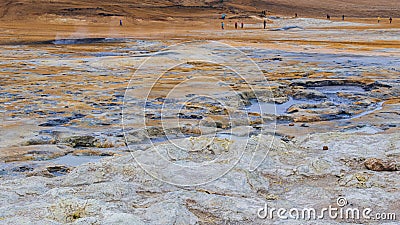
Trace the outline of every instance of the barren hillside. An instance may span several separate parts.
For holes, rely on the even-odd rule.
[[[343,14],[354,17],[374,17],[378,16],[385,17],[399,17],[400,5],[397,1],[371,0],[328,0],[324,1],[316,0],[139,0],[106,0],[102,1],[92,0],[77,1],[57,0],[2,0],[0,3],[0,18],[5,19],[33,19],[37,16],[48,15],[52,15],[72,17],[77,16],[99,17],[116,16],[124,16],[142,19],[162,19],[167,16],[176,17],[202,17],[207,16],[211,13],[220,13],[222,12],[233,13],[259,12],[265,10],[272,14],[292,15],[297,12],[300,16],[323,16],[328,13],[334,16]]]

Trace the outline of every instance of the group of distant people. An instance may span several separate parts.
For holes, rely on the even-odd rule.
[[[226,29],[225,28],[225,24],[222,20],[221,25],[222,30]],[[242,20],[240,23],[240,28],[243,29],[244,27],[244,23]],[[238,26],[239,22],[236,22],[234,23],[235,29],[238,29]]]
[[[267,22],[265,19],[263,23],[264,26],[263,26],[265,30],[267,27]],[[225,28],[225,24],[222,20],[221,25],[222,30],[226,29]],[[240,27],[242,30],[244,27],[244,22],[242,22],[244,21],[240,22]],[[235,29],[238,29],[238,25],[239,23],[237,22],[235,22],[234,25]]]
[[[225,29],[225,25],[224,21],[226,17],[226,14],[222,14],[221,19],[222,19],[221,24],[221,29],[223,30]],[[239,23],[237,20],[234,24],[235,29],[238,29],[239,25]],[[244,23],[242,20],[240,23],[240,28],[243,29],[244,27]],[[267,22],[265,19],[263,23],[264,25],[264,29],[266,29],[267,23]],[[261,12],[262,15],[266,16],[267,12],[266,10]]]
[[[328,14],[327,13],[326,17],[329,21],[331,18],[332,17]],[[391,24],[393,20],[392,17],[389,17],[389,23]],[[378,17],[377,18],[378,23],[380,23],[381,19],[382,18]],[[344,22],[345,19],[345,15],[342,15],[342,19]],[[296,16],[297,18],[297,13]]]
[[[327,13],[326,17],[329,21],[331,18],[332,17],[328,14]],[[345,15],[342,15],[342,21],[346,20],[345,19]]]
[[[222,14],[221,18],[223,21],[221,23],[221,29],[223,30],[225,29],[225,25],[224,21],[226,17],[226,14]],[[266,17],[268,11],[264,10],[262,12],[261,10],[261,15],[265,17]],[[263,22],[263,28],[266,29],[267,27],[267,22],[265,19]],[[234,24],[235,29],[238,29],[238,25],[239,23],[237,20]],[[240,28],[244,29],[244,23],[242,20],[240,23]],[[331,17],[328,13],[326,16],[326,17],[329,21],[331,18]],[[389,23],[391,24],[393,20],[391,16],[389,19]],[[345,19],[345,15],[342,15],[341,18],[343,22]],[[296,12],[294,17],[297,18],[298,16],[298,15]],[[380,23],[380,17],[378,17],[378,23]]]
[[[226,14],[222,14],[221,18],[223,21],[221,21],[221,29],[223,30],[225,29],[225,25],[224,20],[225,20],[226,16]],[[244,26],[244,22],[242,20],[240,23],[240,26],[243,30]],[[240,22],[236,22],[234,23],[235,29],[238,29],[238,23]]]
[[[225,28],[225,24],[222,20],[221,25],[222,30],[226,29]],[[244,27],[244,22],[242,21],[240,23],[240,27],[242,30]],[[266,20],[263,21],[264,29],[266,29],[267,25],[267,24]],[[235,21],[237,22],[234,23],[235,29],[238,29],[238,24],[239,22]],[[226,18],[226,14],[222,14],[221,19],[224,20]],[[326,17],[329,21],[331,18],[331,17],[328,13],[326,16]],[[392,17],[389,17],[389,23],[391,24],[393,20]],[[267,11],[262,11],[262,13],[265,17]],[[120,27],[121,26],[123,25],[122,20],[119,21],[119,22]],[[344,22],[345,18],[345,15],[342,15],[342,19]],[[378,17],[378,23],[380,23],[381,19],[382,18]],[[296,14],[295,12],[295,18],[299,17],[298,16],[297,12]]]

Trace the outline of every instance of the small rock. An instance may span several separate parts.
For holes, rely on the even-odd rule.
[[[316,90],[303,89],[299,89],[298,91],[297,89],[293,95],[293,98],[298,99],[305,99],[303,98],[312,99],[325,99],[327,96],[324,94]]]
[[[354,104],[356,105],[363,106],[367,107],[368,106],[372,104],[371,100],[367,99],[363,99],[365,100],[355,102]]]
[[[48,136],[38,136],[28,140],[28,141],[24,144],[28,146],[31,145],[42,145],[51,144],[55,144],[56,142],[52,137]]]
[[[183,119],[203,119],[203,116],[194,114],[188,115],[186,115],[182,113],[178,113],[178,118]]]
[[[42,160],[46,160],[62,156],[66,154],[72,150],[66,146],[58,145],[33,145],[31,146],[12,147],[6,148],[0,148],[0,161],[9,162],[21,161],[38,160],[38,161]]]
[[[301,115],[297,117],[296,117],[292,120],[295,122],[314,122],[321,121],[321,117],[317,115],[312,115],[312,114],[310,115]]]
[[[32,171],[33,169],[33,167],[25,165],[21,165],[23,166],[20,166],[13,168],[12,169],[13,172],[23,172]]]
[[[51,127],[63,125],[69,123],[71,119],[69,118],[55,118],[57,119],[52,119],[47,121],[47,122],[39,124],[38,126],[49,127]]]
[[[258,125],[263,124],[263,120],[259,118],[256,118],[250,121],[250,125]]]
[[[283,96],[285,97],[277,97],[273,99],[276,104],[282,104],[288,102],[286,101],[290,101],[289,100],[288,96]]]
[[[292,123],[289,123],[289,126],[294,126],[296,124]]]
[[[96,138],[92,136],[86,135],[84,136],[73,136],[66,139],[65,142],[69,143],[72,147],[95,147]]]
[[[298,107],[296,106],[291,106],[288,110],[287,108],[287,113],[290,113],[288,114],[298,112],[302,110]]]
[[[281,138],[281,140],[287,143],[291,141],[293,138],[294,140],[294,136],[293,136],[287,135],[289,136],[285,136]]]
[[[49,120],[47,122],[39,124],[38,126],[47,127],[51,127],[63,125],[69,123],[71,120],[78,119],[85,117],[86,115],[78,113],[68,117],[61,117]]]
[[[38,177],[45,177],[50,178],[58,176],[62,176],[67,174],[71,172],[71,168],[68,167],[63,165],[53,165],[55,164],[47,166],[41,167],[40,167],[27,171],[27,177],[33,177],[31,176]]]
[[[365,167],[370,170],[377,171],[399,171],[400,169],[400,164],[394,161],[386,161],[381,159],[373,158],[368,158],[364,163]]]
[[[73,151],[72,155],[77,156],[113,156],[114,154],[115,153],[109,152],[103,152],[98,150],[90,149],[79,149],[74,151]]]
[[[250,116],[261,117],[261,114],[256,112],[249,112],[248,115]]]
[[[327,146],[323,146],[323,150],[328,150],[330,148]]]
[[[267,201],[268,200],[278,200],[279,198],[279,196],[272,194],[270,194],[265,197]]]
[[[67,167],[63,165],[56,165],[52,166],[49,166],[46,168],[48,172],[54,175],[64,175],[70,172],[70,168]]]

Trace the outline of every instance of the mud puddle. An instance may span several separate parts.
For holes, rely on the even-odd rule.
[[[296,93],[296,96],[289,96],[289,100],[286,103],[278,104],[267,102],[260,102],[254,99],[250,101],[251,104],[245,108],[246,112],[280,116],[285,115],[302,110],[316,114],[320,114],[324,120],[349,119],[355,119],[372,113],[381,109],[383,102],[376,103],[372,102],[368,102],[361,106],[356,102],[361,101],[368,101],[368,91],[362,87],[353,85],[335,85],[333,86],[325,86],[307,87],[307,89],[301,89],[301,94]],[[336,110],[342,111],[333,116],[328,112]]]
[[[70,166],[74,167],[87,163],[93,163],[98,162],[102,159],[106,157],[107,156],[76,156],[68,154],[64,156],[50,160],[47,161],[56,164]]]

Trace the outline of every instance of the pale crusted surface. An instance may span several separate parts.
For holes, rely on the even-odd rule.
[[[398,207],[398,203],[395,197],[399,194],[400,184],[397,179],[398,172],[379,172],[369,171],[362,165],[367,151],[370,152],[368,143],[360,144],[354,150],[354,139],[367,139],[382,147],[368,156],[383,157],[394,148],[384,142],[391,142],[396,146],[400,145],[398,134],[386,135],[384,140],[380,134],[366,136],[351,134],[328,133],[321,135],[314,135],[305,140],[295,140],[292,144],[276,140],[267,159],[255,173],[246,171],[247,154],[245,154],[242,163],[217,181],[202,186],[181,188],[169,185],[151,178],[136,164],[131,155],[104,161],[99,163],[80,166],[66,176],[50,179],[39,177],[33,177],[20,179],[4,180],[1,187],[2,202],[11,204],[3,204],[0,216],[2,222],[12,224],[14,220],[20,223],[46,220],[53,224],[69,222],[80,224],[84,221],[91,221],[96,224],[103,224],[115,220],[121,221],[125,220],[140,221],[146,224],[178,224],[215,223],[220,224],[225,222],[236,223],[258,224],[264,221],[256,217],[257,210],[266,203],[273,207],[286,207],[291,208],[314,207],[318,209],[335,205],[337,196],[344,196],[353,207],[373,207],[374,212],[395,212]],[[338,146],[332,146],[329,151],[323,151],[319,148],[327,140],[335,142]],[[324,220],[324,224],[335,224],[340,221]],[[170,171],[171,177],[176,175],[175,171]],[[268,140],[266,135],[262,140]]]

